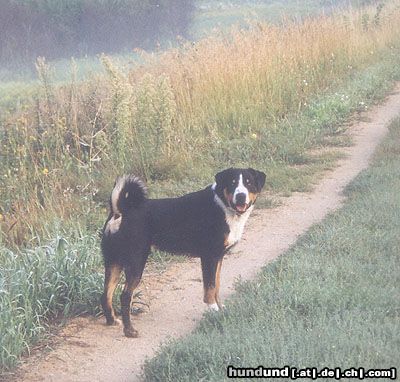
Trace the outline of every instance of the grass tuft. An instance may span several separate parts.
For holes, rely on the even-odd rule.
[[[64,320],[73,315],[98,312],[98,303],[102,289],[103,274],[100,270],[101,258],[97,255],[98,249],[98,236],[79,233],[72,234],[60,231],[53,240],[34,249],[29,249],[13,252],[0,244],[0,357],[1,368],[10,368],[15,366],[21,353],[29,351],[30,344],[42,337],[49,324],[49,319],[54,320],[60,318]]]

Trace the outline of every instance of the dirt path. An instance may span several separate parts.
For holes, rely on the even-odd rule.
[[[162,276],[146,275],[141,288],[145,294],[145,301],[150,304],[150,311],[134,318],[135,327],[139,330],[140,337],[136,339],[123,338],[121,327],[105,327],[103,319],[75,319],[62,333],[65,338],[58,348],[39,360],[29,360],[21,369],[22,375],[20,379],[26,381],[119,381],[140,381],[142,366],[145,359],[152,356],[161,344],[171,337],[183,336],[191,331],[201,317],[206,305],[202,303],[202,290],[200,266],[197,260],[172,265]],[[250,219],[243,239],[235,249],[233,253],[225,258],[222,269],[221,280],[222,287],[221,294],[224,299],[233,291],[233,284],[237,278],[248,279],[254,277],[261,267],[284,252],[313,224],[320,221],[331,211],[339,207],[343,201],[342,190],[362,169],[366,168],[374,149],[386,132],[388,123],[400,113],[400,83],[390,97],[381,105],[374,107],[364,115],[367,122],[357,122],[349,130],[354,139],[355,145],[343,150],[347,155],[345,159],[341,160],[335,170],[328,172],[312,193],[299,193],[283,200],[283,204],[271,210],[256,210]]]

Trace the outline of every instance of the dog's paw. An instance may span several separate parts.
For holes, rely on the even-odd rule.
[[[122,323],[120,319],[116,318],[108,325],[114,326],[118,326],[122,325]]]
[[[208,304],[208,310],[212,311],[216,311],[216,312],[220,310],[217,303],[212,303],[214,304]]]
[[[121,320],[120,320],[116,318],[112,318],[114,319],[106,320],[106,325],[109,326],[120,326],[122,324]]]
[[[137,338],[139,335],[138,331],[133,328],[134,327],[127,327],[129,328],[124,328],[124,333],[126,337],[131,338]]]

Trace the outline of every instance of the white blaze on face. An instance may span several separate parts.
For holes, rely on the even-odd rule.
[[[236,199],[237,195],[242,193],[246,195],[246,199],[244,203],[249,204],[250,200],[249,199],[249,194],[248,189],[244,186],[242,173],[241,175],[240,173],[238,184],[234,192],[233,197],[233,203],[236,204]]]

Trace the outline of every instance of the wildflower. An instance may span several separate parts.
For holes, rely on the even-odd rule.
[[[256,133],[252,133],[251,136],[253,139],[257,139],[258,137]]]
[[[42,172],[44,175],[48,175],[49,171],[47,168],[44,168],[42,171]]]

